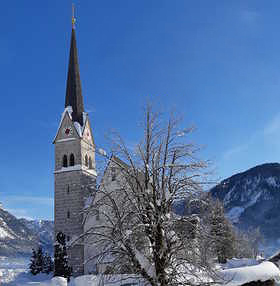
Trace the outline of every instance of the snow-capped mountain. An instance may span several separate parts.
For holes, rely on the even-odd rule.
[[[53,221],[45,220],[32,220],[20,219],[20,221],[24,223],[27,227],[28,229],[32,231],[37,238],[37,239],[43,247],[50,255],[53,251],[54,231],[54,223]]]
[[[18,219],[7,211],[0,207],[0,256],[12,257],[19,256],[28,256],[32,253],[32,248],[36,248],[39,243],[50,253],[52,252],[53,230],[53,222],[47,221],[30,221],[23,219]]]
[[[272,241],[276,242],[280,237],[280,164],[276,163],[269,163],[257,166],[246,171],[232,176],[224,180],[210,191],[213,196],[219,199],[223,202],[228,218],[238,227],[242,229],[246,229],[251,226],[255,228],[259,227],[264,236],[267,241]]]

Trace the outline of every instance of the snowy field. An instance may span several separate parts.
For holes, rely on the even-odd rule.
[[[34,277],[34,276],[29,274],[28,271],[29,260],[24,258],[12,258],[0,257],[0,285],[3,286],[22,286],[28,283],[27,285],[37,285],[35,284],[30,284],[29,282],[33,282],[46,280],[50,280],[52,276],[44,275],[39,275]]]
[[[123,286],[141,286],[140,281],[130,278],[118,276],[106,280],[104,277],[89,275],[82,276],[72,280],[68,285],[66,279],[59,277],[52,278],[52,275],[41,274],[34,276],[28,272],[29,260],[22,258],[12,258],[0,257],[0,286],[25,286],[29,285],[52,286],[95,286],[106,285]]]
[[[8,283],[15,280],[16,276],[17,276],[25,271],[28,266],[28,260],[27,260],[23,258],[12,258],[0,257],[0,285],[9,285]]]
[[[109,277],[90,275],[81,276],[71,280],[68,284],[65,278],[57,277],[53,278],[52,275],[41,274],[34,276],[28,273],[29,260],[21,258],[8,258],[0,257],[0,286],[25,286],[29,285],[52,286],[98,286],[102,285],[107,286],[140,286],[145,285],[139,279],[123,275],[116,275]],[[220,269],[219,276],[224,278],[223,282],[219,285],[224,284],[228,286],[238,286],[248,282],[257,280],[264,281],[271,279],[274,279],[277,285],[280,285],[280,271],[273,263],[265,261],[259,264],[256,260],[248,259],[232,259]]]

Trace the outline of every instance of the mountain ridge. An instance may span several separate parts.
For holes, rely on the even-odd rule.
[[[27,220],[21,218],[17,218],[6,210],[0,207],[0,256],[12,257],[23,256],[30,256],[32,252],[32,248],[37,248],[40,243],[44,250],[51,254],[53,253],[53,221],[41,220],[38,224],[38,221]]]
[[[245,230],[251,227],[255,228],[259,227],[265,239],[266,244],[271,245],[280,246],[280,215],[279,211],[280,205],[280,163],[265,163],[251,168],[243,172],[235,174],[230,177],[225,179],[219,184],[210,190],[212,197],[219,199],[224,205],[226,214],[235,226],[241,229]]]

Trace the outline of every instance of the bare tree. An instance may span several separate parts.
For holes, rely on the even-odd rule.
[[[186,141],[186,137],[192,132],[192,128],[184,129],[179,128],[180,121],[172,116],[165,122],[162,115],[153,112],[151,106],[147,105],[145,112],[143,129],[144,133],[143,139],[134,150],[129,149],[119,135],[115,134],[113,144],[113,157],[107,158],[109,162],[95,197],[88,209],[87,214],[89,218],[94,214],[95,219],[86,226],[86,243],[96,250],[91,259],[96,259],[99,265],[107,265],[106,271],[116,273],[132,273],[141,276],[149,284],[153,286],[182,285],[189,285],[203,276],[214,277],[214,272],[211,267],[211,263],[201,263],[201,252],[199,248],[199,239],[208,236],[194,217],[181,217],[174,214],[172,210],[175,203],[201,191],[205,180],[207,162],[197,159],[196,154],[199,149],[193,144]]]

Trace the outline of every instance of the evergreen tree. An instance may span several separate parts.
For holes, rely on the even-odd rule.
[[[37,253],[33,248],[32,250],[32,254],[30,263],[29,267],[30,271],[33,275],[37,275],[39,273],[37,267],[36,263],[37,261]]]
[[[30,271],[33,275],[36,275],[42,272],[43,270],[44,260],[44,256],[41,245],[36,252],[33,248],[32,252],[33,251],[31,259],[31,262],[29,267]]]
[[[41,246],[38,247],[38,248],[36,260],[36,265],[39,272],[40,274],[43,270],[44,260],[44,256],[43,251]]]
[[[216,253],[219,263],[226,263],[227,259],[233,257],[234,253],[235,239],[236,241],[234,231],[232,226],[225,216],[223,207],[221,203],[217,201],[215,201],[210,211],[210,222],[211,234],[214,240],[214,252]]]
[[[43,271],[41,272],[48,274],[52,272],[53,272],[53,268],[54,268],[52,259],[48,253],[45,253],[44,256]]]
[[[54,263],[55,267],[54,276],[59,276],[67,278],[69,280],[72,273],[72,269],[68,264],[68,258],[66,248],[66,241],[65,236],[66,235],[61,232],[59,232],[56,237],[55,249],[54,258]]]

